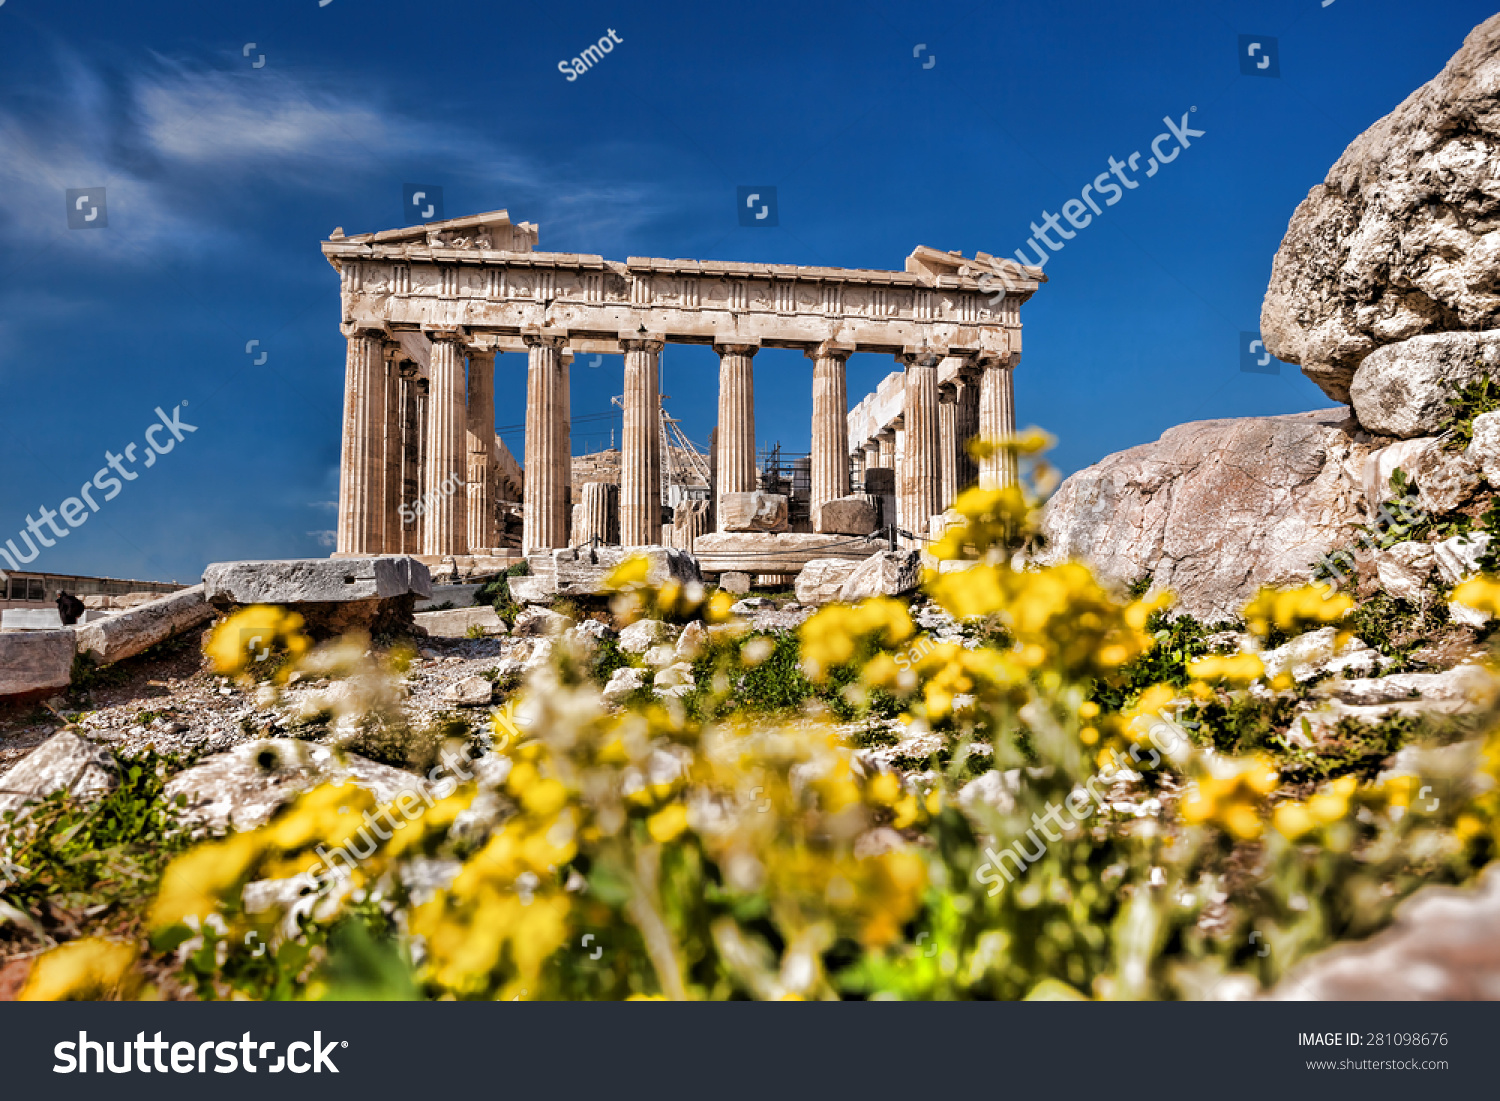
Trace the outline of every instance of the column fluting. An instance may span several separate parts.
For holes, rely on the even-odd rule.
[[[464,350],[458,333],[435,333],[431,335],[425,465],[422,504],[424,515],[423,554],[438,556],[468,554],[466,445],[467,419]]]
[[[661,423],[659,381],[659,355],[664,342],[654,339],[629,339],[622,342],[624,353],[623,423],[619,497],[620,544],[624,546],[656,545],[661,542]]]

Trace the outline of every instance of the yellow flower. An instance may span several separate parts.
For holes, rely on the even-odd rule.
[[[1273,815],[1273,824],[1277,831],[1290,840],[1294,841],[1315,828],[1317,824],[1302,803],[1286,802],[1277,807]]]
[[[301,657],[311,646],[311,641],[303,632],[304,621],[300,615],[275,606],[253,605],[233,613],[215,628],[205,648],[206,655],[212,660],[216,672],[227,675],[240,672],[280,647],[285,649],[293,660]]]
[[[1249,684],[1265,675],[1264,664],[1258,655],[1251,653],[1241,653],[1233,655],[1212,655],[1188,663],[1187,670],[1189,676],[1199,680],[1208,681],[1220,680],[1238,684]]]
[[[688,827],[688,816],[686,807],[679,803],[673,803],[651,816],[647,821],[648,832],[653,839],[661,844],[673,841]]]
[[[1486,613],[1492,616],[1500,616],[1500,581],[1489,575],[1482,574],[1469,579],[1454,589],[1451,596],[1451,601]]]
[[[1343,618],[1354,606],[1353,598],[1346,594],[1338,594],[1328,585],[1315,585],[1289,590],[1262,588],[1254,599],[1244,607],[1244,615],[1249,631],[1262,638],[1269,636],[1273,627],[1289,635],[1298,635],[1312,627],[1335,622]]]
[[[85,938],[66,943],[47,952],[37,959],[18,998],[25,1001],[100,1000],[132,997],[141,987],[141,976],[133,969],[138,954],[135,946],[98,938]]]

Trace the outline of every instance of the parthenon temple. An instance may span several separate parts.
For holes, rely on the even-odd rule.
[[[1021,353],[1020,307],[1046,278],[1039,269],[1008,269],[1001,292],[990,257],[918,247],[898,271],[634,257],[615,262],[596,255],[537,251],[538,227],[496,212],[349,237],[337,229],[321,249],[341,277],[342,328],[347,344],[337,555],[410,553],[431,560],[509,556],[502,534],[503,506],[520,498],[522,554],[575,545],[575,539],[691,549],[711,573],[717,556],[765,552],[752,569],[793,571],[833,538],[895,531],[908,540],[925,536],[966,484],[1003,485],[1015,476],[1003,455],[975,463],[966,440],[1015,432],[1012,374]],[[711,345],[719,357],[718,415],[711,452],[710,500],[664,504],[659,356],[667,343]],[[812,416],[805,521],[791,531],[784,500],[762,481],[756,454],[755,356],[763,348],[801,349],[811,362]],[[574,354],[624,356],[623,428],[617,490],[571,485],[569,367]],[[528,354],[524,458],[519,468],[495,433],[494,356],[508,350]],[[899,367],[851,410],[847,396],[846,361],[856,352],[889,354]]]

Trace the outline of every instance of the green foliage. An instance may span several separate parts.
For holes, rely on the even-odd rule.
[[[1401,672],[1409,668],[1411,652],[1432,642],[1432,637],[1448,626],[1449,618],[1446,604],[1436,599],[1420,607],[1381,591],[1356,606],[1345,621],[1346,628],[1384,656],[1395,659],[1395,664],[1386,669],[1387,673]]]
[[[1106,710],[1119,710],[1146,688],[1156,684],[1168,684],[1179,688],[1188,685],[1187,663],[1210,653],[1207,638],[1214,633],[1236,629],[1238,625],[1231,623],[1205,624],[1186,614],[1169,619],[1167,611],[1158,611],[1151,614],[1146,630],[1155,638],[1153,646],[1123,668],[1120,676],[1113,684],[1095,683],[1091,698]]]
[[[59,925],[74,935],[79,927],[115,922],[128,917],[153,895],[166,862],[188,846],[188,835],[177,825],[178,804],[165,799],[165,781],[189,762],[179,755],[163,755],[149,748],[139,755],[115,757],[119,786],[100,799],[83,801],[61,790],[0,817],[0,856],[6,866],[0,880],[6,902],[33,919],[32,932]]]
[[[1447,435],[1444,446],[1450,450],[1460,451],[1466,449],[1473,437],[1473,421],[1477,416],[1500,409],[1500,390],[1489,375],[1485,375],[1456,388],[1448,400],[1448,415],[1441,427]]]

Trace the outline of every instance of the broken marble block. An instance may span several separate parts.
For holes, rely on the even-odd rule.
[[[816,528],[819,533],[858,535],[867,535],[877,530],[879,517],[878,505],[875,497],[861,494],[837,498],[824,503],[819,511]]]
[[[416,601],[431,595],[430,572],[420,560],[409,556],[376,556],[370,557],[229,562],[212,564],[204,571],[204,598],[221,610],[248,605],[262,604],[282,606],[302,614],[310,635],[327,637],[358,629],[374,635],[409,633]]]
[[[19,809],[27,803],[42,799],[57,791],[66,790],[74,797],[84,798],[106,794],[118,784],[115,762],[107,751],[66,729],[54,735],[24,757],[19,763],[0,776],[0,814]]]
[[[51,631],[14,631],[0,632],[0,697],[26,695],[64,688],[70,684],[75,653],[75,631],[69,627]]]
[[[723,494],[719,499],[719,525],[721,531],[734,532],[781,532],[788,529],[789,499],[784,495],[754,491]]]

